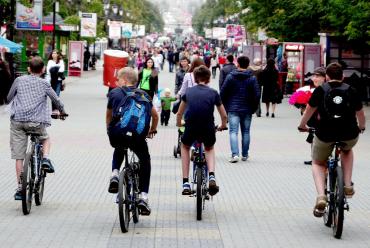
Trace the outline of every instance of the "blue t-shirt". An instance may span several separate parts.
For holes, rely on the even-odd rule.
[[[218,106],[222,105],[220,96],[216,90],[212,89],[205,85],[200,84],[193,87],[187,89],[186,93],[182,96],[182,100],[186,103],[185,118],[186,126],[190,126],[202,128],[214,128],[214,106]]]

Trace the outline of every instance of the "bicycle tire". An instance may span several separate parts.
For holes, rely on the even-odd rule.
[[[31,169],[32,157],[32,153],[28,152],[24,161],[23,167],[22,180],[22,187],[21,191],[22,197],[22,210],[24,215],[28,215],[30,213],[32,204],[33,184],[32,174]]]
[[[196,203],[197,215],[197,219],[198,221],[202,220],[202,205],[203,201],[202,190],[202,169],[199,167],[197,167],[196,172]]]
[[[120,173],[119,180],[119,189],[118,196],[119,202],[118,200],[119,215],[120,227],[122,232],[124,233],[128,232],[130,212],[129,210],[130,204],[128,197],[127,190],[127,182],[126,171],[124,170]]]
[[[177,152],[178,150],[176,144],[174,147],[173,154],[176,159],[177,157]]]
[[[342,169],[339,165],[335,170],[336,174],[336,181],[334,197],[334,201],[335,205],[333,213],[333,234],[335,238],[340,239],[342,234],[343,229],[344,215],[344,186],[343,173]]]
[[[325,226],[330,227],[332,226],[332,222],[333,218],[332,219],[333,210],[332,205],[333,199],[331,199],[331,197],[330,193],[332,189],[331,185],[330,180],[329,181],[327,177],[326,180],[326,189],[325,189],[327,197],[328,197],[329,201],[326,207],[325,213],[323,217],[324,222]]]
[[[135,198],[135,202],[132,203],[133,210],[132,213],[132,217],[133,221],[135,224],[139,222],[139,210],[136,199]]]
[[[40,180],[37,192],[35,194],[35,202],[36,206],[38,206],[42,204],[43,197],[45,185],[44,186],[45,182],[46,172],[43,170],[41,170],[40,174]]]

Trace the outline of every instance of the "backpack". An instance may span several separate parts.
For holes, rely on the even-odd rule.
[[[348,84],[343,83],[338,87],[333,87],[328,83],[321,85],[324,90],[324,101],[323,103],[325,116],[327,119],[334,120],[346,119],[353,111],[352,107],[351,107],[349,91],[350,87]]]
[[[121,88],[125,95],[118,107],[117,113],[113,114],[118,120],[115,125],[116,133],[122,134],[124,136],[139,138],[145,138],[148,133],[150,125],[151,117],[152,104],[146,95],[146,93],[142,91],[137,89]]]

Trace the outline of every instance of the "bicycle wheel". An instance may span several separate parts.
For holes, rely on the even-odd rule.
[[[28,215],[30,213],[31,209],[32,202],[33,186],[33,181],[31,168],[32,162],[32,153],[30,152],[26,154],[26,157],[24,161],[22,177],[22,188],[21,192],[22,196],[22,210],[24,214],[24,215]]]
[[[176,159],[177,157],[177,152],[178,150],[176,145],[175,145],[173,150],[173,154]]]
[[[197,220],[201,220],[202,218],[202,207],[203,199],[202,190],[202,169],[198,167],[197,166],[196,173],[196,202],[197,216]]]
[[[336,182],[334,194],[334,206],[335,204],[333,211],[333,234],[335,238],[340,239],[342,234],[343,229],[344,213],[344,188],[343,173],[342,169],[339,165],[335,170],[336,174]]]
[[[332,223],[332,219],[333,209],[332,205],[333,199],[331,198],[335,198],[330,195],[330,191],[333,190],[334,192],[334,187],[331,187],[331,184],[330,179],[329,181],[327,177],[326,180],[326,187],[325,191],[327,196],[329,200],[329,201],[326,207],[324,216],[323,217],[324,223],[327,227],[331,227]]]
[[[138,200],[137,195],[132,203],[132,215],[133,221],[135,224],[139,222],[139,209],[137,203],[137,198]],[[136,194],[134,191],[132,195]],[[134,189],[132,186],[132,190]]]
[[[118,196],[119,202],[118,200],[119,213],[119,217],[121,230],[124,234],[128,231],[129,221],[129,212],[130,202],[128,198],[127,189],[127,180],[126,171],[124,170],[120,173],[119,182],[119,191]]]
[[[46,174],[47,173],[43,170],[42,169],[40,173],[40,177],[39,179],[37,191],[35,193],[35,202],[37,206],[41,205],[42,203],[44,191],[44,186]]]

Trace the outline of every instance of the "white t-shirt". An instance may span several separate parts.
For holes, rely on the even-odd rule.
[[[47,64],[46,72],[46,76],[45,79],[50,83],[51,83],[50,81],[51,79],[49,70],[53,67],[58,66],[59,68],[59,72],[63,73],[65,69],[64,61],[61,59],[58,64],[53,60],[49,60]],[[61,80],[61,78],[57,78],[60,80]]]

